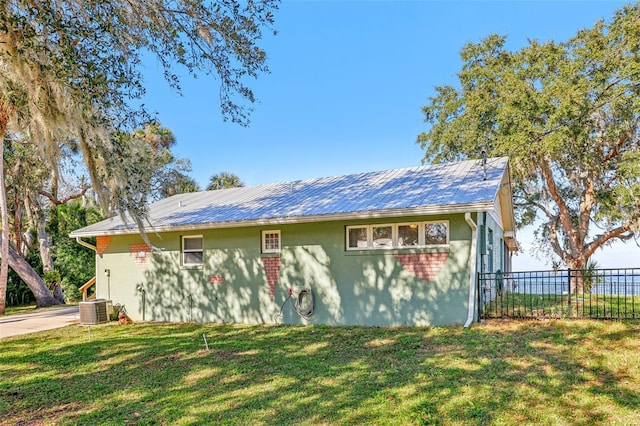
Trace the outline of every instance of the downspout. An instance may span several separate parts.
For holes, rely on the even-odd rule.
[[[76,237],[76,242],[83,246],[88,248],[92,250],[97,253],[97,247],[90,244],[81,239],[81,237]]]
[[[465,220],[470,227],[472,232],[471,248],[470,253],[471,267],[469,285],[469,301],[468,303],[469,307],[467,320],[463,327],[468,328],[473,323],[475,314],[476,292],[476,282],[477,256],[476,252],[477,246],[477,224],[472,220],[471,213],[467,212],[465,214]]]
[[[97,247],[88,243],[85,241],[80,237],[76,237],[75,239],[77,243],[92,250],[97,254]],[[97,278],[97,266],[98,268],[97,261],[96,262],[94,274],[94,279]],[[86,291],[85,289],[83,295],[83,299],[84,301],[84,296],[86,296]],[[97,286],[97,281],[96,283],[96,288]]]

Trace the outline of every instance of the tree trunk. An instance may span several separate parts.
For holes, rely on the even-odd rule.
[[[31,230],[37,234],[39,252],[43,268],[43,273],[46,273],[54,269],[53,260],[51,254],[51,242],[48,234],[47,233],[45,219],[38,201],[33,199],[32,197],[26,197],[24,201],[24,208],[26,212]]]
[[[7,105],[2,101],[0,101],[0,211],[2,227],[1,231],[2,239],[0,250],[0,315],[4,315],[6,307],[6,294],[8,275],[8,253],[9,245],[8,212],[7,207],[6,190],[4,180],[4,141],[5,133],[7,128],[9,113]]]
[[[43,267],[43,272],[46,274],[54,269],[51,254],[50,239],[47,233],[44,215],[41,212],[40,206],[36,202],[30,198],[29,201],[35,204],[32,205],[30,203],[27,207],[28,214],[31,225],[36,230],[37,234],[40,256]]]
[[[64,294],[61,286],[59,283],[55,283],[52,291],[54,299],[60,304],[64,304]]]
[[[4,143],[0,140],[0,206],[2,230],[1,231],[2,239],[0,245],[0,284],[0,291],[2,291],[3,296],[0,300],[0,314],[4,315],[6,306],[6,293],[8,277],[9,257],[9,233],[8,214],[4,176]]]
[[[26,197],[24,205],[29,221],[30,227],[36,229],[39,246],[39,251],[44,274],[53,270],[53,261],[51,254],[50,240],[46,231],[46,227],[39,205],[30,197]],[[61,287],[59,283],[55,283],[51,289],[54,299],[64,305],[64,296]]]
[[[41,259],[43,266],[43,272],[45,273],[49,272],[53,270],[53,261],[51,255],[51,249],[48,236],[44,228],[44,224],[38,224],[37,228],[38,232],[39,250]]]
[[[19,276],[22,279],[32,292],[36,300],[37,307],[45,307],[63,304],[55,299],[42,279],[25,259],[16,252],[10,247],[8,247],[8,254],[7,258],[8,264]],[[2,242],[7,241],[3,237]],[[3,257],[2,262],[6,261]]]
[[[584,283],[584,274],[587,268],[587,260],[579,258],[581,259],[575,259],[567,260],[566,263],[568,267],[571,271],[570,282],[570,290],[572,295],[581,295],[585,292]]]

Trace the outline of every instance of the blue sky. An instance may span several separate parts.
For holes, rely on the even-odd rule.
[[[426,130],[421,109],[437,85],[455,84],[455,77],[461,66],[459,51],[466,42],[479,40],[492,33],[507,34],[509,47],[516,49],[526,44],[528,39],[565,40],[582,28],[591,27],[597,19],[607,19],[626,2],[616,1],[284,1],[276,15],[277,36],[265,35],[262,45],[267,52],[270,72],[250,83],[258,99],[248,128],[221,120],[217,82],[203,77],[196,80],[184,77],[182,97],[171,91],[163,81],[154,63],[148,64],[146,106],[156,111],[162,124],[172,130],[177,138],[175,153],[192,161],[192,176],[204,187],[211,175],[223,171],[235,173],[248,185],[380,170],[419,165],[424,153],[415,142],[416,136]],[[638,265],[640,250],[635,245],[615,247],[597,258],[603,266]],[[525,253],[517,257],[515,265],[525,268],[546,266]],[[530,236],[525,230],[519,234],[519,239],[528,249]]]

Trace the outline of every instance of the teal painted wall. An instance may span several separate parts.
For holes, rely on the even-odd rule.
[[[328,222],[261,227],[232,228],[178,233],[149,234],[150,242],[163,250],[151,253],[145,252],[142,238],[138,236],[114,236],[104,254],[97,258],[97,296],[123,305],[134,320],[261,323],[294,323],[378,325],[452,325],[465,323],[468,312],[471,231],[462,215],[436,217],[415,217],[391,220]],[[345,230],[347,225],[392,223],[439,220],[449,220],[450,242],[448,247],[412,249],[346,251],[345,246]],[[275,257],[261,252],[261,230],[276,229],[281,231],[282,248],[276,287],[272,298],[263,257]],[[188,268],[180,265],[181,235],[203,235],[204,263],[202,267]],[[311,287],[315,296],[315,313],[309,320],[300,317],[292,308],[293,298],[286,302],[289,288]],[[412,259],[436,255],[446,259],[439,270],[426,280],[420,278],[412,267],[403,266],[410,253]]]

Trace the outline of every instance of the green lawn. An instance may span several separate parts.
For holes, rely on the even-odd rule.
[[[35,305],[24,305],[20,306],[14,306],[6,307],[5,310],[5,315],[19,314],[28,313],[35,311],[36,307]]]
[[[552,321],[491,322],[469,328],[391,328],[304,326],[167,325],[137,324],[122,326],[111,324],[91,327],[77,326],[31,335],[0,340],[0,424],[163,424],[170,425],[233,424],[279,425],[284,424],[394,424],[440,424],[479,425],[483,424],[608,425],[640,424],[640,322]],[[203,332],[210,348],[206,351]]]
[[[37,308],[36,304],[28,305],[14,306],[6,307],[5,316],[20,314],[24,314],[36,312],[40,312],[48,310],[52,310],[76,305],[79,303],[75,302],[69,302],[64,305],[56,305],[49,307],[41,308]]]

